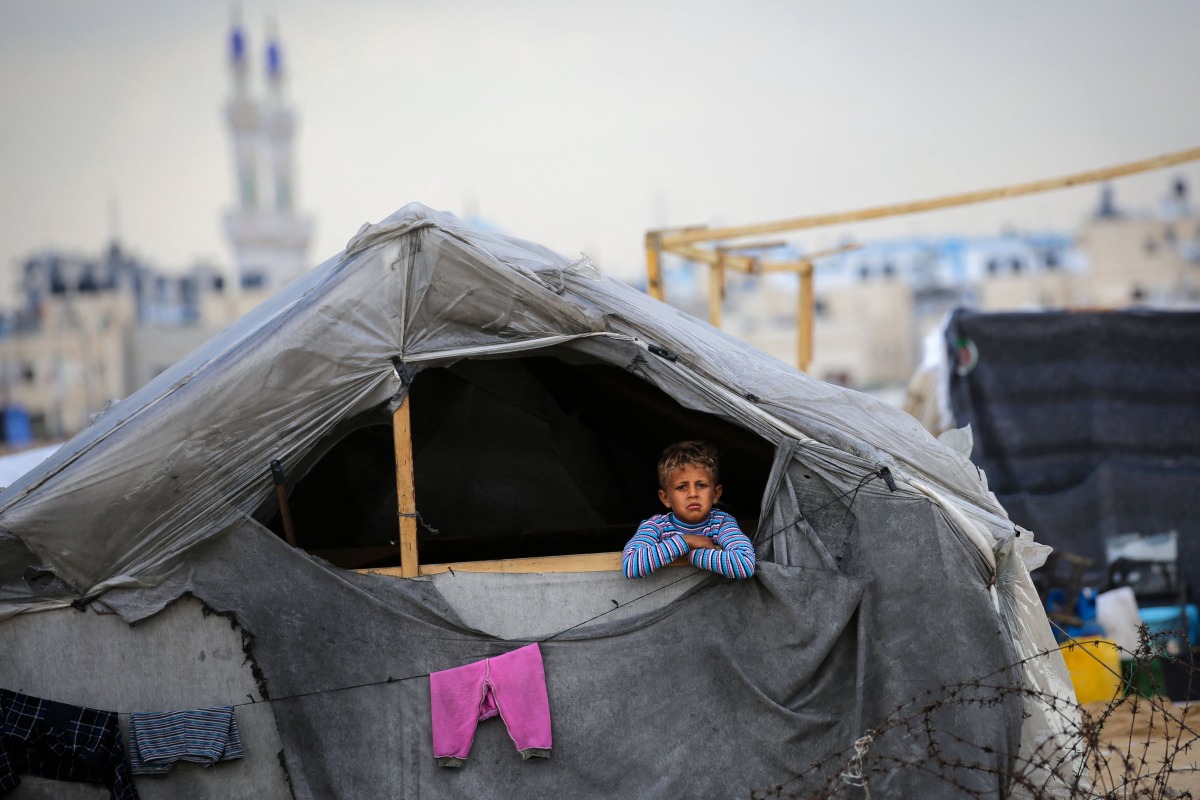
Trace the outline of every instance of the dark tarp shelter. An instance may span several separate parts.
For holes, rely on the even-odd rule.
[[[974,441],[972,460],[986,471],[991,487],[1016,524],[1038,531],[1038,540],[1057,549],[1093,558],[1099,573],[1106,565],[1105,541],[1129,532],[1149,535],[1175,531],[1178,535],[1180,573],[1192,587],[1200,586],[1200,517],[1197,512],[1200,495],[1200,312],[1133,309],[1118,311],[1011,313],[954,312],[946,329],[946,348],[959,357],[950,373],[949,394],[956,426],[971,425]]]
[[[121,655],[92,656],[112,617],[69,608],[115,613],[138,633],[184,636],[198,626],[179,610],[189,596],[237,623],[259,689],[243,710],[270,711],[282,750],[278,757],[247,742],[247,760],[283,767],[295,797],[745,797],[756,789],[803,797],[827,780],[851,794],[864,779],[875,797],[1004,796],[1037,774],[1036,748],[1061,748],[1064,724],[1042,699],[1073,697],[1060,657],[1036,655],[1053,643],[1027,570],[1044,557],[1029,533],[1015,529],[973,465],[929,436],[909,415],[862,395],[816,381],[661,303],[537,245],[469,227],[452,216],[414,204],[359,232],[344,252],[311,271],[99,419],[0,496],[0,635],[10,634],[0,685],[76,703],[103,696],[126,712],[150,701],[138,692],[151,677],[170,697],[170,669],[145,677]],[[654,460],[665,443],[687,436],[709,437],[723,449],[726,499],[757,547],[759,569],[751,580],[729,581],[682,566],[633,582],[615,572],[444,572],[408,579],[347,569],[395,565],[396,488],[388,421],[409,395],[421,561],[567,556],[616,550],[654,505]],[[546,762],[522,762],[496,721],[483,724],[463,770],[438,769],[431,754],[428,675],[531,642],[542,642],[554,729],[554,755]],[[191,781],[189,796],[272,796],[215,768]],[[285,544],[268,464],[285,465],[299,548]],[[20,659],[50,650],[70,666],[69,677],[47,686]],[[928,705],[928,724],[915,739],[893,722]],[[247,702],[235,689],[214,687],[202,705]]]

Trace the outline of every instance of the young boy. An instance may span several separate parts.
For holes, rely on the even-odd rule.
[[[622,567],[627,578],[644,577],[690,551],[690,561],[696,567],[712,571],[729,578],[747,578],[754,574],[755,552],[752,544],[730,514],[712,508],[723,492],[719,480],[717,450],[701,441],[684,441],[666,447],[658,464],[659,498],[670,511],[644,520],[623,550]]]

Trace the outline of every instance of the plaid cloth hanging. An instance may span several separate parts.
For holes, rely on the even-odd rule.
[[[6,795],[20,784],[19,774],[26,774],[51,779],[102,784],[110,789],[111,800],[139,800],[124,750],[116,713],[55,702],[0,689],[0,797]]]

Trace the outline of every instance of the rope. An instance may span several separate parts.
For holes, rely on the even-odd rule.
[[[863,770],[863,761],[874,741],[873,732],[868,731],[864,736],[856,740],[854,744],[855,754],[850,760],[846,769],[840,775],[843,782],[850,786],[863,789],[864,798],[869,800],[870,792],[867,777]]]
[[[433,535],[440,535],[440,531],[429,524],[424,520],[419,511],[415,511],[411,513],[403,512],[398,512],[398,516],[404,518],[415,518],[421,526]]]

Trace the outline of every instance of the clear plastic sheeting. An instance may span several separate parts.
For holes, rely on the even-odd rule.
[[[921,362],[908,384],[903,409],[919,420],[925,428],[936,435],[954,428],[954,416],[950,407],[949,388],[951,367],[949,350],[946,340],[946,331],[952,315],[946,314],[937,326],[930,330],[923,340]]]
[[[1072,787],[1087,786],[1088,767],[1084,760],[1085,743],[1071,678],[1025,564],[1021,545],[1016,536],[998,545],[996,552],[996,590],[1000,615],[1014,643],[1025,685],[1023,701],[1025,715],[1015,772],[1023,774],[1027,781],[1014,787],[1015,797],[1035,796],[1026,787],[1041,787],[1038,797],[1072,797]]]

